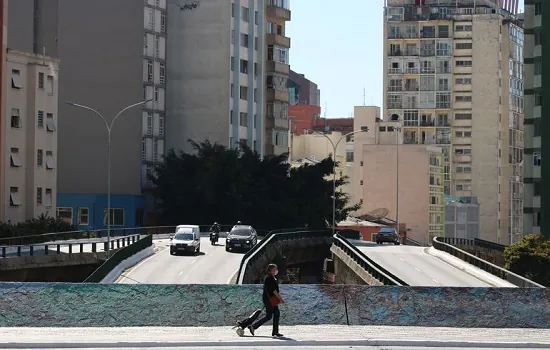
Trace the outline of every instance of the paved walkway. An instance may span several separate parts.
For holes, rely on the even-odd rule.
[[[234,348],[269,348],[332,349],[350,347],[367,349],[381,347],[407,348],[413,346],[425,348],[479,348],[512,349],[525,348],[550,349],[550,329],[468,329],[446,328],[388,327],[308,326],[282,326],[281,331],[287,337],[280,339],[270,337],[271,327],[267,325],[256,331],[256,336],[238,337],[230,327],[208,328],[204,327],[186,328],[153,327],[131,328],[0,328],[0,348],[59,348],[71,349],[76,348],[206,348],[216,347],[229,349]]]

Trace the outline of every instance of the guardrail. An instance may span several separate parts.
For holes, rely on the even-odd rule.
[[[385,285],[408,286],[408,284],[386,270],[367,256],[359,249],[342,236],[338,234],[335,234],[333,244],[341,249],[349,256],[367,272],[372,276]]]
[[[405,245],[414,246],[424,246],[424,245],[417,241],[413,239],[407,237],[405,240]]]
[[[4,246],[0,247],[0,258],[18,257],[25,256],[35,256],[37,252],[43,252],[43,255],[52,255],[66,253],[72,254],[79,253],[85,253],[84,245],[91,245],[91,252],[94,253],[98,252],[98,246],[103,246],[103,251],[107,251],[108,241],[99,240],[96,242],[82,242],[82,241],[58,243],[53,242],[44,244],[18,245],[16,246]],[[136,242],[140,237],[140,235],[130,235],[132,236],[115,237],[110,240],[110,249],[112,250],[126,247]],[[65,247],[69,248],[67,252],[61,249]]]
[[[88,230],[72,231],[48,233],[40,234],[0,238],[0,246],[13,246],[22,245],[20,246],[35,244],[84,239],[88,239],[103,238],[107,237],[107,229],[101,229],[97,230]],[[176,225],[170,225],[168,226],[150,226],[126,228],[119,228],[113,227],[111,230],[111,237],[137,235],[135,234],[146,235],[169,234],[175,231]],[[201,232],[209,232],[211,224],[207,225],[198,225]],[[221,226],[221,231],[229,231],[235,224],[225,224]],[[259,236],[268,233],[270,230],[255,228]]]
[[[476,238],[471,239],[469,238],[461,238],[441,237],[437,237],[441,242],[453,245],[474,246],[491,250],[499,251],[500,252],[504,252],[506,247],[505,245],[500,244],[480,239]]]
[[[151,234],[142,238],[134,243],[127,246],[119,250],[114,254],[93,272],[83,283],[98,283],[102,281],[111,271],[123,261],[128,258],[142,250],[149,247],[153,244],[153,238]]]
[[[433,242],[433,246],[434,248],[448,253],[464,261],[498,277],[509,282],[514,285],[519,287],[542,288],[546,287],[512,272],[486,261],[477,257],[443,241],[442,237],[434,237]]]
[[[321,229],[317,230],[305,228],[290,228],[288,229],[274,230],[269,232],[263,239],[244,255],[241,261],[237,275],[236,284],[243,284],[245,268],[254,263],[255,260],[264,253],[267,246],[274,243],[284,240],[289,240],[324,237],[329,237],[332,235],[331,230],[325,229]]]

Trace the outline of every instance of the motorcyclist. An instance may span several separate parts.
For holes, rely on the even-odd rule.
[[[212,233],[219,234],[220,230],[221,230],[221,226],[216,222],[211,226],[210,230]]]

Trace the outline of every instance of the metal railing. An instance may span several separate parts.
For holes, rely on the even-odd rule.
[[[433,248],[443,251],[452,255],[491,274],[509,282],[517,287],[544,288],[544,286],[512,272],[486,261],[462,250],[448,243],[444,242],[444,240],[450,240],[450,238],[443,239],[442,237],[434,237],[433,242]],[[474,240],[460,239],[455,239],[457,244],[463,244],[461,242],[465,243]]]
[[[359,249],[339,234],[335,234],[333,237],[333,244],[341,249],[368,273],[373,277],[385,285],[408,286],[408,284],[386,270],[367,256]]]
[[[261,241],[245,254],[242,259],[237,274],[236,284],[242,284],[244,277],[246,268],[252,265],[258,258],[264,254],[268,245],[281,241],[305,239],[311,238],[328,237],[332,236],[331,230],[323,229],[316,230],[305,228],[290,228],[288,229],[274,230],[269,232],[262,241]]]
[[[405,240],[405,245],[414,246],[424,246],[424,245],[417,241],[408,237]]]
[[[111,271],[123,261],[128,258],[146,248],[152,246],[153,242],[153,238],[152,235],[148,235],[121,249],[117,251],[107,260],[92,273],[83,283],[98,283],[102,281]]]
[[[0,258],[19,257],[23,256],[50,255],[88,253],[95,253],[99,251],[97,247],[102,247],[103,251],[107,250],[108,242],[100,239],[98,241],[92,242],[83,242],[83,241],[56,243],[55,241],[42,244],[37,244],[10,246],[4,246],[0,247]],[[131,245],[140,239],[140,234],[136,235],[113,237],[110,241],[110,250],[120,249]],[[85,246],[91,245],[90,251],[85,250]],[[42,255],[38,253],[42,251]]]
[[[489,241],[484,240],[477,238],[469,239],[471,238],[459,238],[443,237],[439,237],[440,241],[454,246],[458,245],[467,246],[474,246],[500,252],[504,252],[506,247],[505,245],[500,244]]]

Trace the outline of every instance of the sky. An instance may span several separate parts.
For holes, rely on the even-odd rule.
[[[291,0],[292,20],[287,24],[286,33],[291,38],[290,61],[291,69],[306,76],[310,80],[316,83],[321,91],[321,100],[322,114],[328,117],[347,117],[352,116],[354,105],[376,105],[382,107],[383,99],[382,87],[383,83],[383,8],[384,0]],[[520,11],[523,11],[523,2],[520,6]]]

